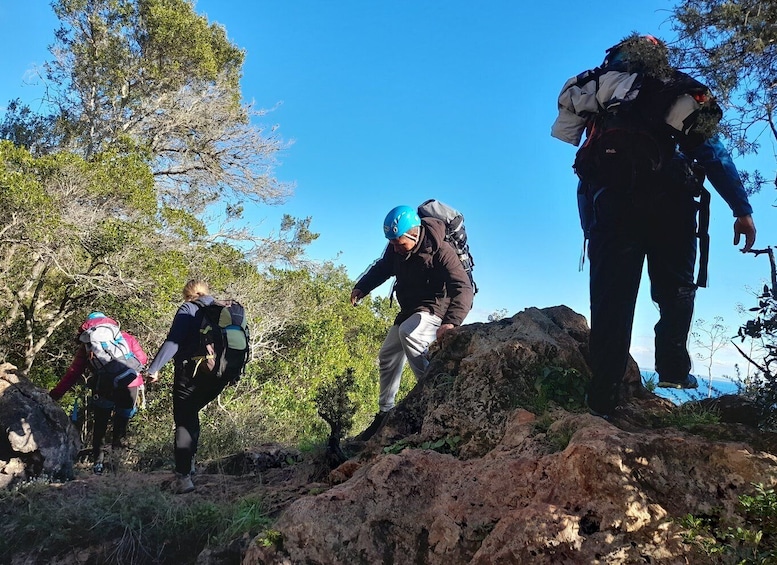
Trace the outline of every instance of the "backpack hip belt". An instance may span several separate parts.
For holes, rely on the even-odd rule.
[[[137,373],[133,368],[128,368],[127,370],[119,374],[113,378],[113,387],[116,388],[119,386],[119,382],[123,379],[131,375],[136,377]]]

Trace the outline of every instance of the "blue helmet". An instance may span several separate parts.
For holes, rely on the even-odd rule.
[[[107,317],[104,313],[96,311],[91,313],[87,316],[87,320],[90,320],[98,318],[105,318]]]
[[[395,207],[389,212],[384,221],[383,228],[385,237],[390,240],[399,238],[410,230],[421,225],[421,220],[415,208],[403,205]]]

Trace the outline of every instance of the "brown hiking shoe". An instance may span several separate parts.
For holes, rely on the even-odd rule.
[[[695,376],[689,373],[685,378],[678,381],[668,380],[659,380],[657,387],[663,388],[686,389],[694,389],[698,388],[698,382]]]

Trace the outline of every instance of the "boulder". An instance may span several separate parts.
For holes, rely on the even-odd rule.
[[[716,411],[723,422],[732,423],[740,423],[752,427],[758,427],[762,417],[762,411],[753,400],[736,394],[728,394],[717,397],[701,399],[698,404],[704,408]]]
[[[0,449],[0,488],[5,488],[21,482],[40,478],[58,480],[70,479],[73,475],[73,466],[80,447],[80,442],[75,430],[64,411],[50,397],[46,391],[34,385],[25,377],[16,373],[16,366],[7,363],[0,365]]]
[[[359,455],[331,473],[333,487],[319,494],[302,497],[287,507],[273,526],[272,543],[265,537],[249,546],[242,564],[329,563],[425,563],[429,564],[562,563],[687,563],[689,557],[676,520],[688,514],[734,517],[739,495],[751,492],[753,482],[772,488],[777,484],[777,457],[753,447],[745,425],[716,439],[666,426],[654,426],[674,405],[642,389],[636,364],[631,362],[623,383],[624,411],[610,421],[588,414],[580,405],[546,402],[548,395],[566,399],[564,387],[579,390],[574,377],[584,381],[591,376],[587,361],[588,329],[585,318],[562,306],[544,309],[531,308],[500,322],[467,325],[445,335],[434,352],[428,373],[388,417],[384,425]],[[564,378],[544,384],[553,390],[541,391],[538,382],[550,373]]]

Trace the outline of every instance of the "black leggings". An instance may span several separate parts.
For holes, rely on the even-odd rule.
[[[197,450],[200,432],[199,411],[220,394],[227,384],[226,380],[216,378],[212,376],[200,376],[192,377],[188,375],[185,367],[176,366],[175,370],[173,396],[173,411],[175,426],[174,448],[176,472],[182,474],[190,474],[192,463]]]
[[[134,414],[138,391],[138,387],[119,387],[112,395],[114,399],[110,399],[96,395],[92,400],[91,408],[94,416],[93,442],[92,447],[93,459],[95,463],[102,463],[104,456],[102,449],[109,421],[113,415],[112,446],[117,448],[122,446],[122,441],[126,435],[129,421]]]

